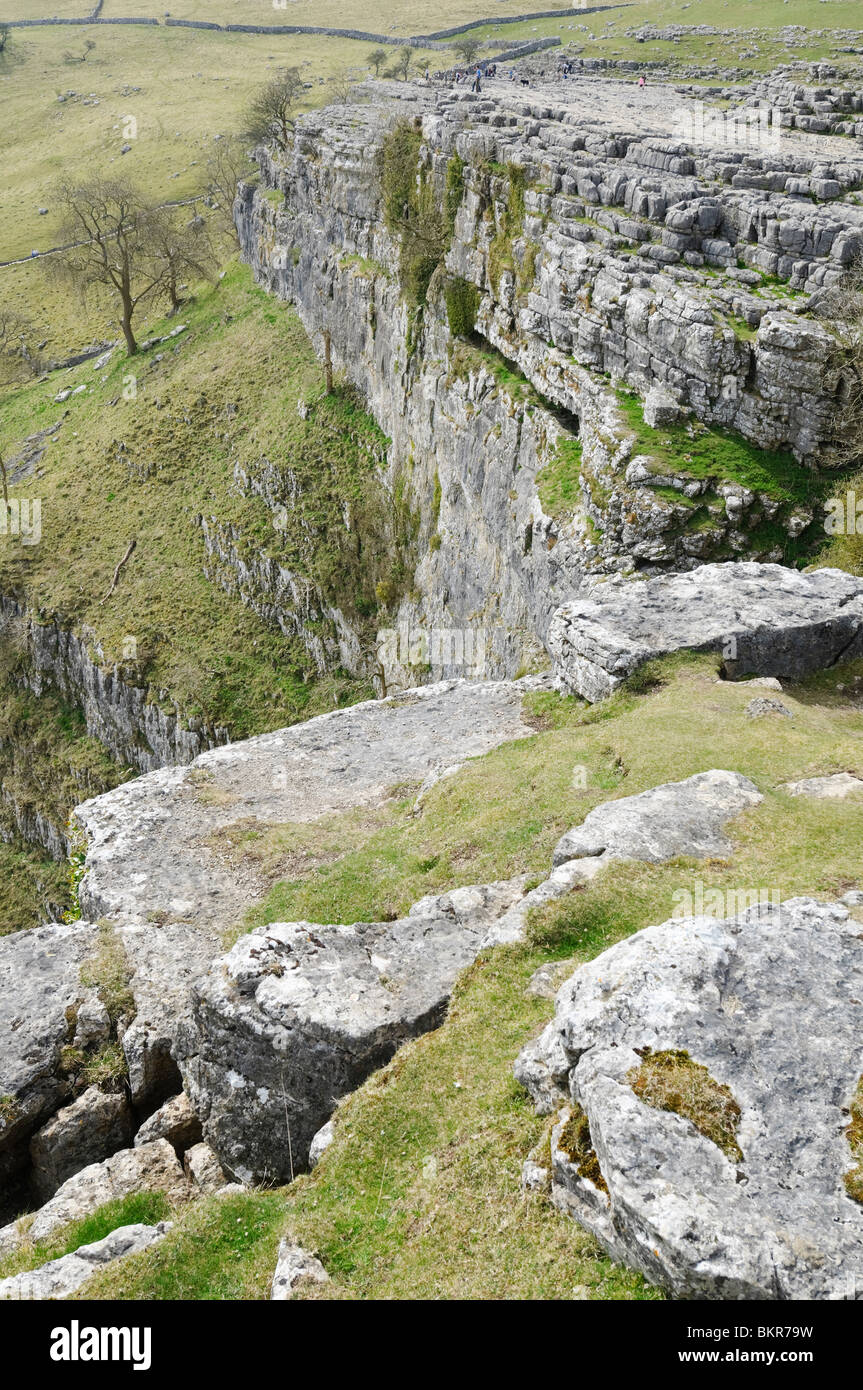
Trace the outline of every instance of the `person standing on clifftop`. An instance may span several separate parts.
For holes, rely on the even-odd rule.
[[[639,78],[638,85],[639,89],[643,89],[645,86],[645,80],[643,74]]]

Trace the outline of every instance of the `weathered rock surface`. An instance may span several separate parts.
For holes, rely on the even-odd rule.
[[[40,1208],[27,1230],[27,1238],[35,1242],[49,1236],[62,1227],[89,1214],[104,1203],[143,1191],[163,1192],[170,1202],[182,1202],[197,1194],[197,1189],[187,1180],[171,1145],[164,1138],[140,1147],[122,1150],[100,1163],[90,1165],[69,1178],[46,1204]],[[16,1248],[24,1238],[19,1223],[11,1223],[0,1230],[0,1254]]]
[[[831,568],[803,573],[774,564],[741,563],[704,565],[689,573],[657,577],[640,584],[597,588],[591,598],[574,600],[556,611],[547,634],[559,689],[595,701],[612,693],[626,677],[648,660],[682,649],[726,652],[725,668],[731,674],[755,674],[795,679],[863,654],[863,580]]]
[[[198,1142],[184,1154],[183,1166],[186,1177],[202,1192],[209,1194],[215,1192],[228,1185],[228,1180],[224,1173],[212,1148],[205,1142]]]
[[[847,1137],[848,1107],[863,1068],[860,1046],[863,974],[860,928],[843,906],[796,898],[777,907],[758,908],[726,921],[704,918],[673,920],[638,932],[579,969],[558,994],[555,1019],[519,1057],[515,1072],[543,1112],[570,1101],[584,1109],[607,1196],[559,1148],[560,1123],[553,1144],[552,1199],[596,1235],[606,1249],[679,1297],[701,1299],[854,1299],[863,1287],[863,1207],[847,1194],[842,1178],[853,1164]],[[630,1081],[646,1050],[683,1049],[732,1095],[741,1111],[736,1136],[743,1158],[732,1159],[683,1115],[650,1107],[636,1096]]]
[[[229,953],[217,961],[195,989],[191,1023],[183,1030],[178,1046],[185,1085],[203,1124],[204,1134],[227,1173],[246,1182],[284,1181],[307,1165],[310,1144],[343,1095],[355,1089],[373,1071],[385,1064],[404,1041],[437,1026],[442,1020],[456,975],[474,959],[492,922],[523,892],[523,880],[466,888],[415,903],[408,916],[393,922],[334,926],[305,923],[273,923],[241,938]]]
[[[287,1301],[294,1297],[300,1285],[305,1281],[316,1283],[327,1283],[329,1277],[319,1259],[298,1245],[284,1238],[280,1244],[270,1295],[271,1301]]]
[[[183,1153],[201,1140],[202,1135],[200,1123],[186,1094],[182,1092],[166,1102],[150,1116],[138,1130],[133,1141],[135,1148],[161,1138],[166,1139],[178,1153]]]
[[[723,832],[727,822],[762,800],[761,794],[750,780],[737,773],[721,770],[712,770],[697,774],[680,782],[663,784],[631,797],[605,802],[590,811],[582,824],[563,835],[554,850],[553,860],[555,867],[582,858],[611,860],[624,858],[654,862],[661,862],[682,855],[701,858],[728,854],[730,846]]]
[[[110,1156],[130,1143],[134,1129],[133,1117],[127,1097],[123,1092],[107,1093],[92,1085],[68,1106],[62,1108],[31,1138],[30,1151],[35,1192],[44,1201],[54,1193],[66,1179],[83,1168]]]
[[[762,447],[788,449],[818,468],[841,462],[840,384],[829,317],[813,313],[812,296],[838,285],[863,242],[863,215],[858,205],[863,163],[849,141],[783,129],[781,149],[745,148],[678,127],[688,100],[668,87],[635,94],[631,85],[582,77],[576,82],[538,82],[536,91],[492,80],[482,94],[372,83],[362,104],[316,111],[301,119],[287,152],[259,154],[261,179],[242,184],[235,210],[243,254],[266,289],[294,302],[314,342],[328,336],[334,361],[359,390],[391,443],[387,467],[395,478],[410,459],[411,488],[421,516],[421,559],[395,627],[475,631],[486,645],[478,674],[513,674],[530,645],[543,644],[552,614],[598,575],[683,568],[727,554],[781,559],[783,535],[800,539],[804,550],[818,538],[819,504],[800,506],[778,488],[750,489],[717,460],[711,476],[687,465],[688,438],[699,439],[700,423],[733,430]],[[421,316],[407,314],[399,278],[399,235],[387,229],[376,155],[398,121],[417,123],[417,173],[455,216]],[[562,446],[580,452],[573,501],[561,511],[542,500],[542,475]],[[450,332],[445,291],[466,285],[476,352]],[[647,398],[647,428],[636,435],[609,376]],[[663,432],[680,430],[680,446],[670,458]],[[399,664],[383,658],[388,680],[404,680]],[[436,676],[459,673],[431,659]],[[722,122],[726,112],[708,103],[708,114]],[[527,382],[544,398],[528,401]],[[687,104],[701,110],[700,91]]]
[[[85,921],[72,924],[55,924],[34,930],[10,934],[0,939],[0,1160],[0,1192],[26,1162],[28,1141],[35,1130],[71,1095],[71,1085],[61,1066],[61,1050],[75,1039],[75,1011],[88,1002],[98,1007],[97,993],[81,984],[80,970],[95,944],[96,928]]]
[[[311,1141],[309,1149],[308,1164],[310,1170],[315,1167],[334,1140],[334,1123],[332,1118],[316,1132]]]
[[[842,800],[863,795],[863,779],[848,772],[843,772],[819,777],[807,778],[785,784],[782,789],[794,796],[804,796],[824,800]]]
[[[137,1016],[123,1037],[134,1103],[152,1104],[180,1089],[172,1051],[178,1025],[188,1012],[189,989],[221,951],[222,934],[267,887],[218,852],[218,838],[239,822],[265,825],[312,821],[329,814],[382,803],[395,785],[414,780],[420,782],[441,763],[455,763],[532,732],[521,718],[522,694],[539,682],[530,677],[522,682],[476,683],[452,680],[382,701],[369,701],[269,734],[207,752],[188,767],[164,768],[84,803],[75,812],[88,837],[86,870],[79,893],[86,912],[113,920],[130,962]]]
[[[66,1298],[78,1290],[90,1278],[107,1265],[128,1255],[142,1252],[162,1240],[172,1225],[168,1221],[152,1226],[137,1224],[117,1228],[100,1241],[80,1247],[72,1253],[47,1263],[39,1268],[0,1280],[0,1300],[38,1300]]]

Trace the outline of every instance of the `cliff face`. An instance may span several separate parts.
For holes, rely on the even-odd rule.
[[[863,240],[863,213],[843,197],[863,181],[863,162],[845,159],[826,167],[809,148],[767,160],[735,151],[698,150],[656,135],[621,134],[588,122],[576,103],[542,103],[501,83],[486,97],[380,87],[366,104],[329,109],[303,118],[285,155],[260,152],[261,185],[241,184],[235,211],[244,256],[265,288],[294,302],[317,347],[359,388],[390,443],[390,477],[420,508],[420,557],[412,594],[388,620],[404,634],[382,642],[384,676],[401,677],[430,661],[434,676],[464,673],[408,639],[410,631],[474,631],[475,674],[511,675],[542,646],[554,608],[599,577],[642,568],[687,568],[708,558],[784,559],[787,543],[807,534],[817,514],[817,488],[779,486],[770,467],[804,480],[844,456],[836,424],[841,377],[830,332],[808,312],[811,292],[836,284]],[[446,230],[438,266],[419,299],[406,287],[404,234],[382,188],[382,156],[395,130],[410,130],[416,149],[415,183],[441,208]],[[808,175],[831,173],[829,205],[782,191]],[[688,468],[686,450],[706,443],[713,464]],[[740,462],[773,450],[755,478]],[[560,474],[570,486],[556,504],[547,484]],[[648,395],[644,417],[628,390]]]

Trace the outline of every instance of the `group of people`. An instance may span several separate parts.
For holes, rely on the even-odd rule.
[[[471,90],[477,93],[482,92],[482,78],[496,78],[498,74],[498,63],[489,63],[484,68],[478,64],[474,67],[435,72],[434,81],[450,86],[468,83]],[[534,76],[544,81],[546,74],[542,69],[538,74],[510,67],[506,75],[511,82],[520,81],[522,86],[529,86]],[[569,60],[558,64],[555,74],[559,79],[567,80],[575,74],[576,65]],[[641,89],[645,88],[645,76],[640,74],[637,85]],[[425,76],[427,80],[431,80],[430,70],[426,69]]]

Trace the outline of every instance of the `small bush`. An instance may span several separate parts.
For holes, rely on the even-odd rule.
[[[476,286],[461,278],[456,278],[449,282],[445,290],[445,298],[449,328],[452,335],[456,337],[468,337],[473,333],[480,300],[479,292]]]

